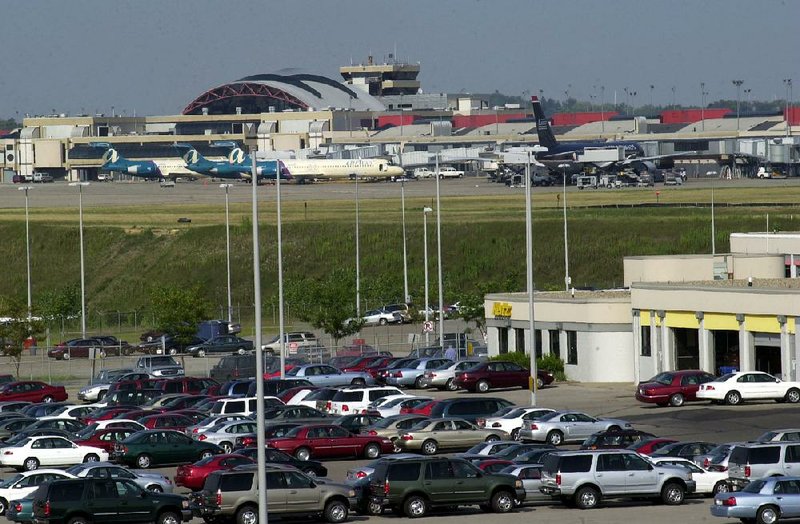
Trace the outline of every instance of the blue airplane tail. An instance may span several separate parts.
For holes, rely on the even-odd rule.
[[[548,148],[552,150],[559,144],[552,131],[549,120],[545,116],[541,103],[537,96],[531,96],[531,99],[534,115],[536,122],[536,127],[540,145]]]

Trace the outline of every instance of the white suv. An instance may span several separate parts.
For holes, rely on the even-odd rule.
[[[403,391],[395,387],[389,386],[378,386],[376,387],[346,387],[337,392],[331,400],[327,402],[326,409],[329,413],[340,415],[367,413],[370,403],[385,396],[394,395],[404,395]]]
[[[310,332],[290,332],[285,334],[285,347],[288,355],[305,354],[309,348],[320,348],[322,346],[316,336]],[[280,337],[276,336],[265,344],[262,344],[262,350],[274,354],[278,354],[280,350]]]

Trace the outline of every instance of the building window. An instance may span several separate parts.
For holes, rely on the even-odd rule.
[[[568,354],[567,357],[567,364],[572,365],[578,365],[577,335],[577,331],[566,331],[567,345]]]
[[[555,357],[560,358],[560,347],[559,330],[549,330],[549,353]]]
[[[515,328],[515,351],[518,353],[525,353],[525,330],[522,328]]]
[[[642,326],[641,329],[641,356],[651,356],[651,330],[650,326]]]
[[[542,330],[535,330],[535,344],[536,358],[541,358],[543,353],[542,338]]]
[[[508,354],[508,346],[509,330],[506,328],[498,328],[499,347],[498,350],[499,354]]]

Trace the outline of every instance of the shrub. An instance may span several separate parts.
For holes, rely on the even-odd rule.
[[[562,359],[552,355],[547,355],[536,359],[537,368],[552,373],[557,381],[565,381],[566,377],[564,370],[564,363]],[[514,352],[493,356],[490,360],[503,361],[510,361],[530,370],[530,359],[529,354]]]

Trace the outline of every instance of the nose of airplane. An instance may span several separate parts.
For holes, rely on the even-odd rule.
[[[405,171],[402,167],[396,166],[387,166],[387,171],[389,176],[399,176],[403,175]]]

